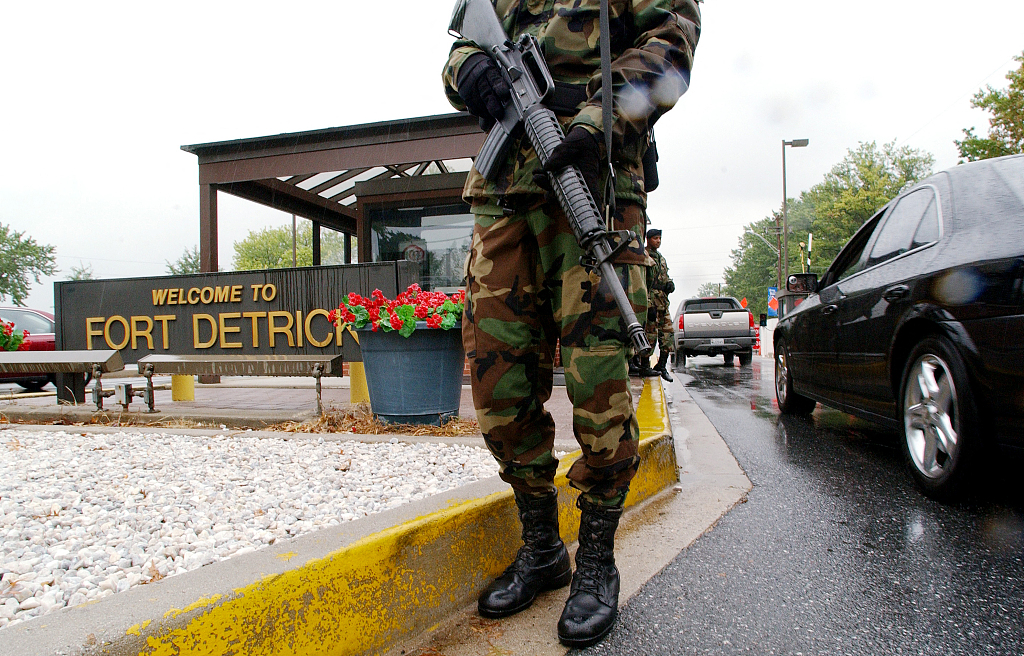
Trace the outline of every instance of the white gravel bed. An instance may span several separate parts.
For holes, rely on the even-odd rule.
[[[255,550],[281,539],[297,536],[391,508],[494,475],[498,468],[486,449],[433,443],[371,443],[230,436],[203,436],[125,432],[102,434],[77,431],[44,432],[8,429],[0,433],[0,629],[65,606],[72,606]]]

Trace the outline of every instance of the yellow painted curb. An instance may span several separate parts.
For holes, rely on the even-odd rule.
[[[295,563],[295,567],[233,590],[197,590],[198,599],[186,607],[167,610],[161,617],[146,618],[127,629],[123,637],[107,645],[103,653],[151,655],[341,656],[382,653],[434,626],[471,601],[513,559],[521,539],[511,490],[457,504],[368,536],[321,557]],[[628,506],[639,503],[677,480],[675,457],[660,381],[648,380],[637,407],[643,437],[640,443],[641,465],[626,502]],[[576,455],[567,455],[555,479],[559,490],[561,533],[568,543],[576,540],[579,517],[573,503],[578,493],[569,487],[565,474]]]

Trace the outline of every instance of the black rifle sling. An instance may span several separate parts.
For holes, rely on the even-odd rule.
[[[600,29],[599,42],[601,57],[601,69],[602,119],[608,169],[608,175],[605,187],[604,198],[604,204],[606,228],[609,232],[614,231],[613,218],[615,211],[615,174],[612,162],[613,87],[611,69],[611,54],[610,31],[609,0],[600,0],[599,29]]]

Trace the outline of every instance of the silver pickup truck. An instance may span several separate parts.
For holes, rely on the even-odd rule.
[[[700,355],[723,355],[726,365],[732,364],[738,354],[740,365],[748,365],[752,360],[753,348],[758,339],[758,327],[751,312],[742,307],[739,301],[732,297],[689,298],[680,304],[674,322],[674,341],[676,352],[675,369],[682,369],[687,356]]]

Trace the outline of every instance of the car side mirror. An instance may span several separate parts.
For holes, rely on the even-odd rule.
[[[799,274],[791,274],[787,279],[786,287],[788,291],[796,293],[806,293],[808,294],[816,292],[818,288],[818,281],[817,274],[813,273],[801,273]]]

